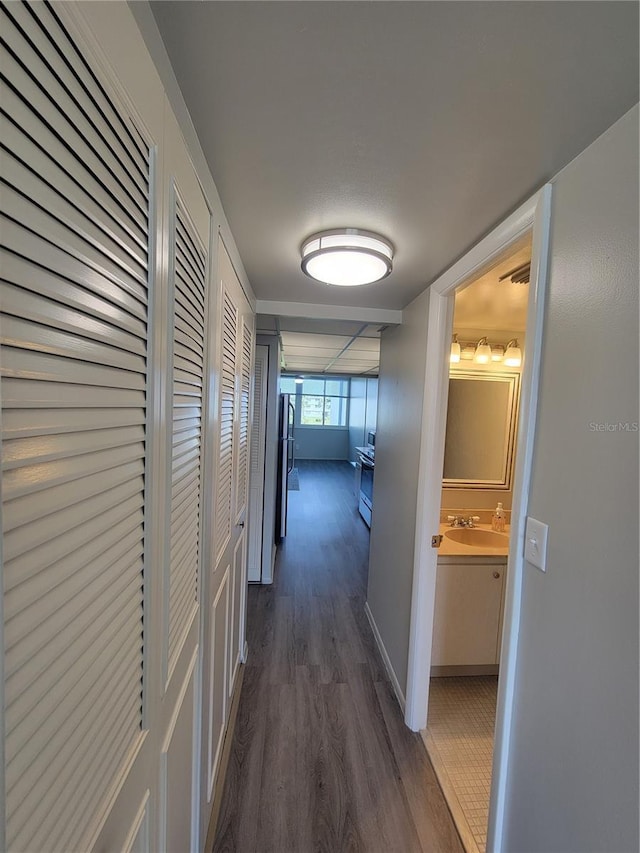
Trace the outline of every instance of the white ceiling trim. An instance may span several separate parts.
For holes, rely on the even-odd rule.
[[[402,310],[313,304],[309,303],[285,302],[257,299],[256,304],[256,312],[262,314],[281,315],[279,316],[331,320],[350,320],[373,324],[398,325],[402,324]]]

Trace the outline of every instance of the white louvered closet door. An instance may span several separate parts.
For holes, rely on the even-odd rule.
[[[69,34],[53,5],[10,3],[2,6],[2,164],[1,283],[4,612],[6,841],[9,851],[65,851],[86,849],[111,788],[142,735],[145,558],[149,288],[150,146],[128,114],[114,101]]]
[[[206,297],[208,255],[188,214],[186,205],[175,192],[172,222],[172,240],[170,310],[173,315],[172,342],[172,384],[171,487],[169,529],[170,535],[168,583],[167,678],[171,676],[184,640],[198,609],[198,584],[201,544],[203,449],[203,398],[205,373]]]
[[[214,544],[209,591],[209,639],[205,672],[208,731],[203,739],[203,761],[207,769],[203,792],[210,803],[218,769],[223,737],[240,660],[244,648],[247,543],[246,528],[254,328],[253,315],[222,239],[218,241],[217,284],[219,301],[217,355],[218,390],[217,411],[216,479],[214,493]]]

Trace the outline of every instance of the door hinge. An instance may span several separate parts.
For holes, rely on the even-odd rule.
[[[439,548],[441,544],[443,539],[443,535],[439,534],[438,534],[431,536],[431,547],[435,549]]]

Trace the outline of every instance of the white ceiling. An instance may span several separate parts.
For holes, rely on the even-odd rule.
[[[196,2],[163,0],[151,6],[215,180],[246,271],[258,299],[377,308],[401,308],[490,229],[638,101],[638,4],[629,2],[356,2]],[[380,232],[397,246],[393,273],[382,282],[362,288],[335,288],[312,282],[300,272],[299,246],[313,231],[346,225]]]
[[[497,342],[503,337],[509,340],[509,332],[524,332],[526,325],[526,319],[529,289],[527,284],[510,282],[509,278],[500,282],[500,277],[531,260],[531,241],[528,236],[516,251],[511,252],[492,268],[484,273],[463,289],[456,292],[454,310],[453,326],[454,332],[458,333],[461,341],[475,337],[469,332],[478,332],[477,338],[491,332],[504,333],[492,336]]]

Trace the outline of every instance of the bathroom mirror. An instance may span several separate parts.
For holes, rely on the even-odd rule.
[[[443,488],[463,488],[510,489],[516,433],[519,390],[519,373],[506,371],[458,370],[450,371],[443,479]]]

